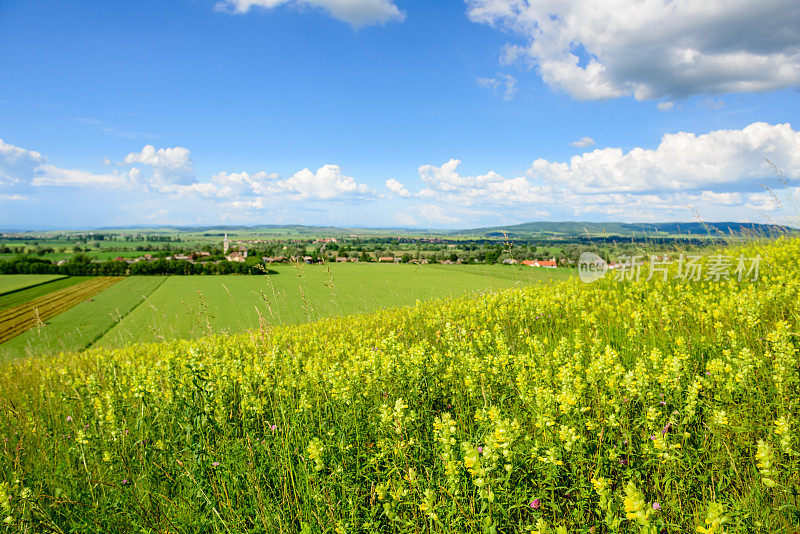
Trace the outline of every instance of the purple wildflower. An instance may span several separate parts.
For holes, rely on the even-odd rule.
[[[220,465],[219,462],[213,462],[212,465],[214,467],[218,467]]]
[[[483,451],[483,447],[479,446],[478,448],[477,446],[477,451],[478,453],[482,453]]]
[[[541,506],[541,499],[536,498],[538,499],[533,499],[530,504],[531,508],[535,509],[539,509]]]
[[[273,432],[274,431],[277,429],[277,425],[276,424],[272,424],[270,428]]]
[[[67,416],[66,421],[68,421],[68,422],[73,420],[72,416]]]
[[[123,485],[128,484],[128,480],[127,479],[123,479],[122,483]]]
[[[658,502],[654,502],[652,505],[652,509],[656,511],[660,511],[661,510],[661,506]]]

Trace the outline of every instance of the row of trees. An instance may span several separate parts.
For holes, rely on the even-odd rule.
[[[36,257],[20,256],[7,260],[0,260],[0,274],[61,274],[73,276],[86,275],[95,276],[154,275],[202,275],[225,274],[263,274],[271,272],[267,270],[255,259],[247,262],[218,262],[193,263],[185,260],[172,260],[160,259],[148,262],[129,263],[121,261],[111,261],[94,262],[88,257],[82,254],[77,254],[68,261],[60,265]]]

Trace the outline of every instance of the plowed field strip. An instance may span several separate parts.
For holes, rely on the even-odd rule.
[[[29,329],[90,298],[123,279],[122,277],[97,277],[82,283],[51,293],[17,306],[3,310],[0,314],[0,344]]]

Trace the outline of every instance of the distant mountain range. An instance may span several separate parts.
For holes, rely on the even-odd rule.
[[[345,237],[350,236],[373,237],[432,237],[464,239],[530,238],[607,237],[664,237],[687,236],[695,237],[756,236],[769,237],[788,234],[797,234],[800,230],[787,226],[767,224],[731,222],[706,222],[625,223],[621,222],[539,221],[512,225],[456,230],[404,228],[383,228],[283,225],[231,226],[136,226],[75,230],[27,232],[19,230],[8,230],[7,233],[31,233],[38,234],[99,232],[108,233],[158,233],[167,234],[182,233],[212,235],[222,235],[226,232],[236,235],[246,234],[251,236],[280,237]]]
[[[540,221],[508,226],[471,229],[452,232],[452,235],[499,237],[506,235],[510,237],[575,236],[674,236],[679,235],[688,236],[717,236],[736,235],[771,236],[797,233],[797,229],[786,226],[753,223],[719,222],[700,223],[696,222],[640,223],[601,222],[558,222]]]

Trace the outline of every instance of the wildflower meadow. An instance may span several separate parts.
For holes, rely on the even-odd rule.
[[[0,365],[0,523],[7,532],[366,533],[378,532],[699,533],[797,532],[800,521],[800,462],[798,432],[800,414],[800,239],[782,238],[774,242],[749,245],[741,252],[762,257],[758,280],[603,279],[588,285],[573,277],[565,281],[292,326],[268,327],[244,334],[16,360]]]

